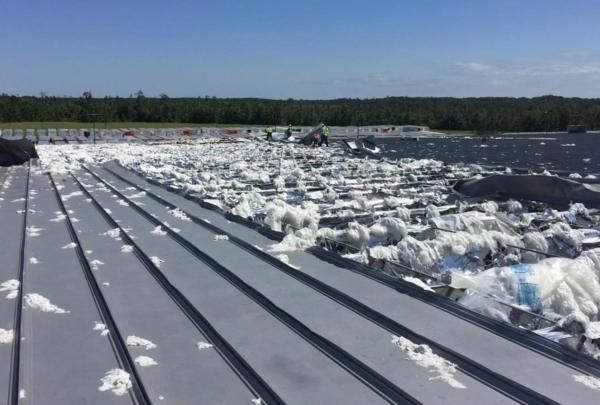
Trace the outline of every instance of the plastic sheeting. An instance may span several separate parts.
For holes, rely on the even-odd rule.
[[[517,294],[516,296],[518,304],[527,306],[531,310],[535,311],[539,310],[540,305],[540,301],[538,296],[537,285],[535,281],[535,272],[531,264],[518,264],[511,266],[511,268],[517,279]]]
[[[476,211],[470,211],[458,214],[452,214],[429,218],[428,221],[433,227],[455,232],[458,231],[464,231],[477,234],[487,231],[498,231],[513,235],[516,235],[515,231],[506,224],[500,221],[494,216]]]
[[[524,306],[528,309],[542,313],[545,317],[556,320],[575,316],[588,322],[598,320],[600,301],[600,249],[594,249],[586,252],[576,259],[560,258],[550,258],[542,260],[534,264],[524,264],[492,268],[472,276],[460,273],[453,273],[452,286],[456,288],[465,288],[471,293],[477,293],[483,296],[492,296],[500,301],[514,305]],[[462,304],[470,306],[468,300]]]
[[[600,185],[594,184],[584,184],[572,179],[566,179],[554,176],[536,175],[492,175],[486,178],[457,181],[453,189],[460,194],[470,197],[483,197],[496,196],[545,202],[557,206],[566,206],[575,201],[583,203],[589,207],[600,207]]]
[[[35,147],[31,141],[25,139],[17,140],[8,140],[0,138],[0,166],[4,166],[4,167],[23,164],[32,158],[37,158],[38,156]]]

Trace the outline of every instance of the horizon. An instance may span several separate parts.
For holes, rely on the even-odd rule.
[[[565,96],[550,94],[529,97],[525,96],[466,96],[462,97],[454,96],[396,96],[364,97],[366,98],[354,97],[322,98],[305,99],[301,98],[270,98],[254,97],[250,96],[246,97],[222,97],[210,95],[194,96],[169,96],[168,94],[152,95],[142,94],[143,98],[154,99],[159,99],[165,95],[169,99],[190,99],[188,100],[203,99],[232,100],[249,100],[270,101],[285,102],[289,101],[312,102],[325,102],[341,100],[365,101],[401,98],[416,99],[420,98],[427,99],[453,99],[457,100],[480,99],[523,99],[530,100],[548,98],[574,99],[591,100],[600,100],[600,95],[593,97]],[[0,93],[0,97],[11,97],[40,99],[45,98],[68,99],[78,99],[83,97],[83,92],[79,95],[67,95],[39,94],[35,95],[27,94],[16,94]],[[125,96],[113,95],[96,96],[92,94],[91,100],[116,99],[128,99],[135,100],[138,96],[134,93]]]
[[[313,0],[301,2],[266,0],[257,4],[234,0],[197,2],[184,0],[169,5],[157,0],[121,2],[111,0],[98,4],[84,4],[71,0],[61,0],[51,3],[34,0],[3,5],[5,19],[0,27],[0,49],[6,57],[0,60],[0,92],[16,94],[46,94],[79,97],[85,90],[100,98],[109,95],[125,98],[142,88],[147,98],[167,94],[172,98],[195,98],[199,97],[322,100],[346,98],[370,99],[388,97],[450,97],[455,98],[490,97],[533,98],[551,94],[563,97],[597,98],[600,94],[600,31],[594,17],[600,14],[600,3],[588,0],[579,1],[575,6],[556,0],[472,2],[467,0],[414,2],[383,0],[372,6],[357,0],[317,2]]]

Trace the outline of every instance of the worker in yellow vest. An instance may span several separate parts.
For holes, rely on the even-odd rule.
[[[266,133],[266,140],[269,141],[273,139],[272,136],[273,130],[270,126],[268,127],[267,127],[265,131]]]
[[[323,143],[328,147],[328,138],[330,130],[329,130],[328,126],[324,125],[321,130],[321,140],[319,144],[320,147]]]

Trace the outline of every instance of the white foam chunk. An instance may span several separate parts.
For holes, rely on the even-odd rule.
[[[163,236],[167,234],[167,232],[162,230],[162,226],[160,225],[158,225],[150,232],[151,234],[159,236]]]
[[[24,299],[27,306],[31,308],[39,310],[43,312],[48,312],[58,314],[65,314],[70,312],[55,305],[51,303],[49,299],[39,294],[35,293],[30,293],[25,295]]]
[[[108,236],[112,238],[118,238],[120,235],[120,230],[119,228],[115,228],[107,231],[102,234],[104,236]]]
[[[433,375],[429,380],[441,380],[454,388],[465,389],[466,386],[454,378],[457,371],[457,366],[453,363],[435,354],[429,346],[424,344],[419,345],[401,336],[392,336],[391,343],[407,354],[408,358],[420,366],[428,369]]]
[[[187,215],[187,214],[178,208],[174,208],[176,209],[168,210],[168,213],[177,218],[184,221],[191,221],[191,220]]]
[[[573,375],[573,378],[578,382],[584,385],[589,388],[600,391],[600,379],[591,376],[585,375]]]
[[[105,336],[109,333],[109,329],[107,327],[104,323],[98,322],[96,320],[93,330],[96,330],[101,331],[101,335],[104,336]]]
[[[106,373],[104,377],[101,378],[102,385],[97,388],[101,391],[110,391],[117,396],[121,396],[125,395],[132,386],[129,373],[124,370],[118,368],[114,368]]]
[[[205,342],[198,342],[197,341],[196,346],[198,350],[203,350],[208,349],[213,347],[213,345],[209,343]]]
[[[165,261],[156,256],[151,256],[150,259],[155,266],[159,268],[163,262]]]
[[[14,279],[10,279],[0,284],[0,291],[8,291],[8,294],[6,296],[7,299],[14,299],[18,296],[20,283],[18,280]]]
[[[406,281],[418,286],[424,290],[428,291],[435,292],[430,286],[420,279],[415,277],[407,276],[401,277]]]
[[[142,367],[147,367],[155,365],[159,365],[158,364],[152,357],[140,355],[135,358],[134,362]]]
[[[129,346],[134,346],[132,347],[138,346],[142,347],[147,350],[153,349],[157,347],[154,343],[147,339],[142,338],[134,335],[129,335],[126,340],[126,344]]]
[[[12,342],[14,338],[14,331],[12,330],[7,330],[0,328],[0,344],[7,344]]]

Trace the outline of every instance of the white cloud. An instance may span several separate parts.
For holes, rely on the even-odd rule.
[[[560,74],[571,75],[585,75],[596,74],[600,73],[600,64],[595,65],[580,65],[572,66],[574,65],[569,66],[569,65],[560,66],[560,71],[559,69]]]
[[[316,97],[312,94],[326,94],[326,98],[347,97],[377,97],[406,95],[407,96],[454,96],[458,97],[483,96],[520,96],[531,97],[547,94],[586,97],[596,97],[600,89],[600,53],[595,55],[573,56],[557,54],[516,59],[484,58],[479,59],[427,60],[417,61],[418,71],[414,71],[414,65],[399,65],[392,69],[374,69],[358,76],[342,70],[337,76],[307,78],[297,82],[306,90],[307,98]]]
[[[471,71],[478,72],[482,72],[495,70],[496,68],[493,66],[484,63],[476,62],[457,62],[456,65]]]
[[[587,76],[600,74],[600,61],[587,63],[571,62],[564,63],[548,62],[536,62],[528,64],[514,64],[492,65],[481,62],[457,62],[456,65],[468,71],[486,75],[490,75],[507,77],[528,76]]]

